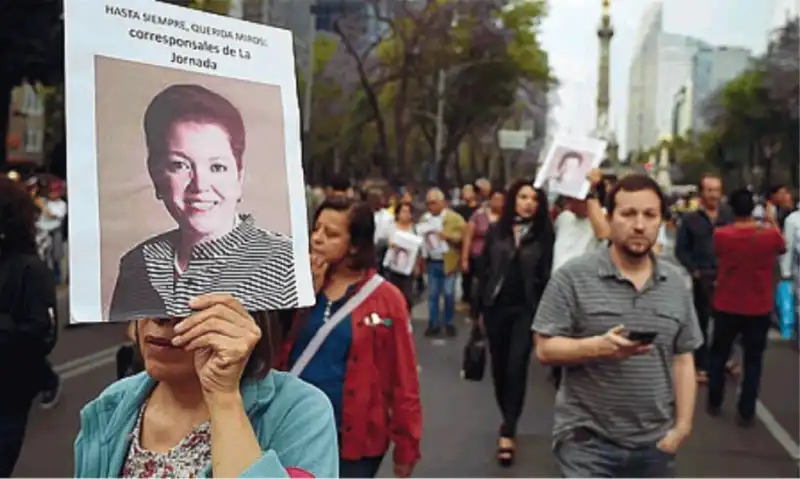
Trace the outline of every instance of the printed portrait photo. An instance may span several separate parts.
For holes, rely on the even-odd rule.
[[[408,269],[410,260],[410,252],[403,248],[395,247],[394,250],[394,255],[392,263],[392,269],[398,272],[404,272]]]
[[[592,167],[592,157],[590,153],[577,150],[562,146],[556,146],[552,161],[550,165],[550,170],[549,177],[551,181],[555,181],[564,184],[569,184],[582,183],[586,178],[586,176]]]
[[[101,292],[106,320],[121,321],[144,317],[182,317],[190,314],[188,303],[193,297],[210,292],[232,293],[249,311],[286,309],[298,306],[298,292],[293,253],[304,246],[293,243],[281,93],[279,86],[202,74],[97,56],[95,62],[97,166],[101,261]]]

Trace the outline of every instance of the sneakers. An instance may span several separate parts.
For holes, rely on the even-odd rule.
[[[57,405],[59,401],[62,389],[62,381],[60,377],[56,374],[56,382],[54,386],[46,390],[42,391],[40,399],[40,407],[46,410],[51,409]]]
[[[429,327],[424,332],[425,337],[437,337],[441,336],[442,328],[438,327]],[[444,332],[446,336],[451,338],[457,336],[457,331],[454,325],[449,325],[444,328]]]

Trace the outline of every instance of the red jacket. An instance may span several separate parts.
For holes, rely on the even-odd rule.
[[[346,367],[342,413],[340,454],[342,459],[352,460],[383,455],[388,449],[390,441],[394,443],[394,462],[398,464],[414,464],[420,459],[419,445],[422,427],[422,414],[420,402],[417,362],[407,305],[403,294],[393,285],[386,280],[368,298],[351,313],[353,336]],[[290,331],[282,347],[278,365],[279,369],[288,369],[289,356],[297,334],[304,324],[303,320],[309,310],[301,310],[294,318]],[[390,323],[372,325],[366,320],[374,313],[384,320],[391,319]],[[370,271],[356,289],[360,287],[376,273]]]

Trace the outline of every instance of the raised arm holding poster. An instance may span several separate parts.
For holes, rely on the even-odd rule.
[[[590,184],[586,177],[590,170],[599,167],[602,162],[607,145],[605,141],[596,138],[558,135],[550,143],[536,177],[534,186],[539,189],[546,183],[549,192],[583,200],[589,192]]]
[[[182,317],[191,313],[187,303],[194,297],[209,292],[230,293],[251,311],[284,309],[314,304],[309,262],[296,85],[291,35],[288,31],[148,0],[126,0],[123,8],[108,0],[65,0],[68,179],[70,185],[71,281],[70,290],[72,323],[127,320],[144,317]]]

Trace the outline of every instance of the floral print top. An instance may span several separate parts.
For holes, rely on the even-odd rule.
[[[129,450],[126,457],[121,476],[127,478],[191,478],[198,477],[211,463],[210,422],[206,422],[196,427],[174,447],[167,452],[155,452],[144,449],[140,444],[141,428],[144,412],[144,406],[140,411],[133,431]]]

